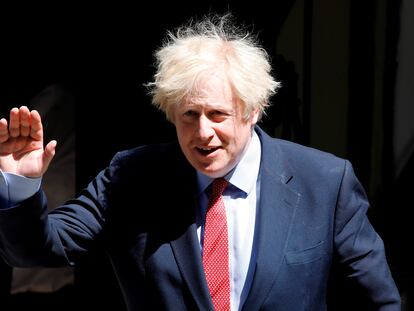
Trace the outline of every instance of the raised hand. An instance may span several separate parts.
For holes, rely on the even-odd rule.
[[[40,177],[45,173],[55,153],[56,145],[56,141],[51,141],[44,148],[43,143],[43,128],[41,118],[38,112],[35,110],[30,111],[25,105],[21,107],[11,109],[9,123],[4,117],[0,121],[0,168],[3,172],[7,172],[29,177]]]

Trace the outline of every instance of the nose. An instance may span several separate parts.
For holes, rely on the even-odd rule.
[[[212,121],[203,115],[201,115],[199,119],[197,133],[199,138],[203,140],[207,140],[213,137],[215,132],[213,126]]]

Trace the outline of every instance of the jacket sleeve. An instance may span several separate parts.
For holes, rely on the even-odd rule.
[[[366,195],[361,185],[357,179],[350,163],[345,160],[345,168],[338,196],[335,218],[335,250],[339,258],[339,265],[341,266],[348,281],[355,285],[355,287],[362,291],[364,296],[368,298],[369,302],[375,310],[400,310],[400,297],[389,268],[386,259],[383,241],[376,232],[370,223],[367,216],[367,212],[369,205]]]
[[[15,206],[0,210],[0,254],[10,265],[20,267],[51,267],[72,265],[86,252],[98,246],[106,220],[106,213],[108,197],[112,183],[111,179],[115,168],[113,160],[110,166],[98,174],[80,194],[77,198],[70,200],[48,213],[46,197],[41,189],[35,195]]]

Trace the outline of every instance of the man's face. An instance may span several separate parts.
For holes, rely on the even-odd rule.
[[[240,104],[234,95],[227,80],[217,76],[213,76],[206,81],[200,84],[195,95],[175,107],[173,111],[173,121],[175,125],[180,146],[187,159],[193,167],[202,173],[213,178],[221,177],[227,174],[237,164],[247,147],[251,139],[251,133],[253,125],[257,122],[258,116],[258,111],[252,112],[249,120],[247,122],[243,117],[243,112]]]

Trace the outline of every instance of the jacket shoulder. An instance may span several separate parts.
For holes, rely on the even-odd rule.
[[[258,132],[262,145],[262,149],[265,157],[270,155],[282,165],[286,165],[291,167],[296,170],[304,169],[307,171],[313,167],[317,168],[326,167],[339,166],[343,167],[346,161],[346,159],[325,151],[289,141],[277,138],[270,137],[270,136],[261,130]]]
[[[332,153],[311,147],[303,145],[293,142],[280,139],[274,138],[275,142],[279,147],[281,152],[288,154],[292,161],[301,161],[301,162],[305,160],[322,161],[329,163],[339,163],[337,162],[343,163],[345,159],[336,155]]]
[[[156,164],[157,162],[161,164],[179,154],[178,145],[177,143],[163,143],[161,144],[157,144],[145,145],[139,146],[134,148],[121,151],[115,154],[111,161],[110,166],[132,166],[141,164],[146,165],[152,163]]]

